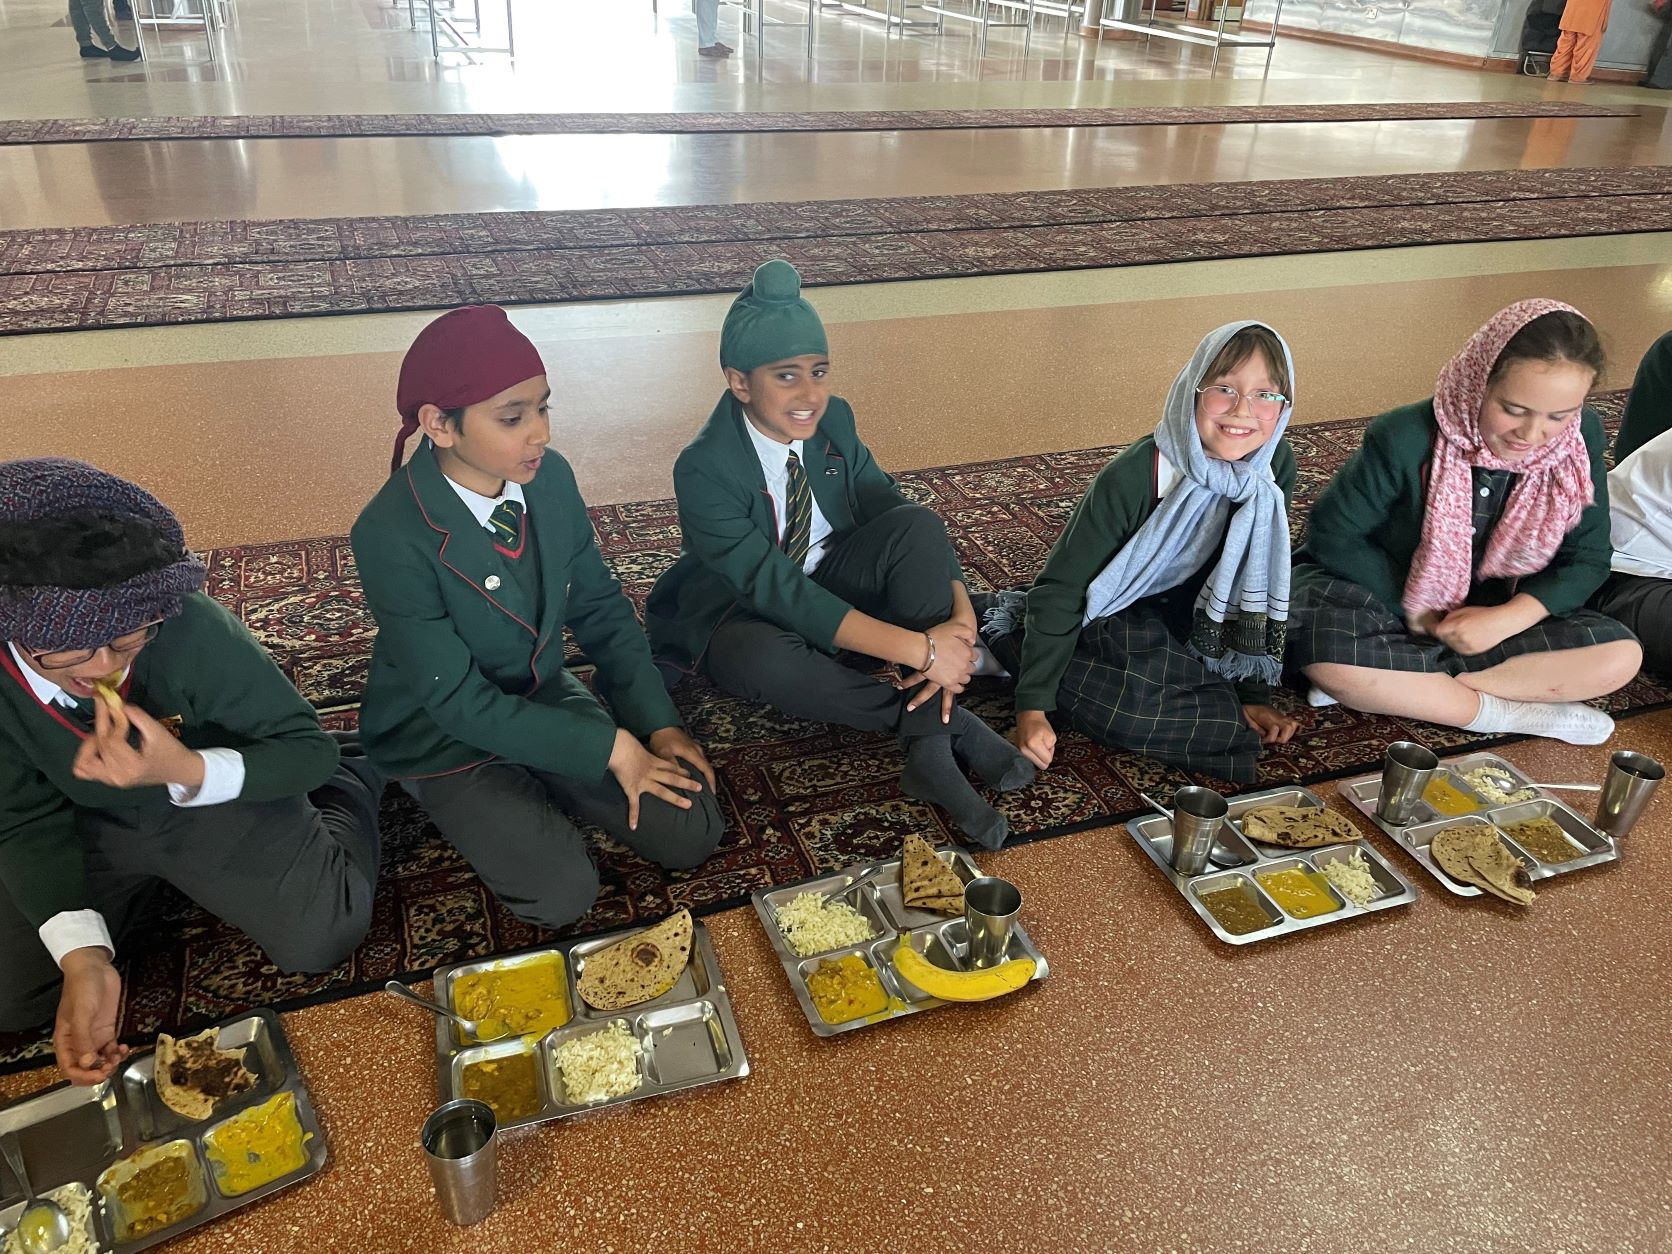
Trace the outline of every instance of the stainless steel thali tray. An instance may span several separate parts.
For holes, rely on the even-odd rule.
[[[851,866],[840,871],[778,888],[756,891],[751,899],[813,1032],[824,1038],[929,1010],[947,1004],[910,984],[893,968],[892,955],[897,944],[910,944],[935,964],[951,970],[967,970],[968,934],[965,920],[905,906],[900,881],[900,858]],[[794,953],[778,927],[775,911],[805,892],[832,892],[875,872],[876,878],[858,888],[847,900],[872,924],[873,936],[863,943],[803,956]],[[807,990],[806,977],[822,962],[840,959],[854,954],[876,974],[889,1000],[882,1012],[834,1024],[824,1021]],[[1049,965],[1020,924],[1016,924],[1006,959],[1031,958],[1036,966],[1031,982],[1043,981],[1049,974]],[[966,852],[949,847],[935,851],[965,885],[982,874]]]
[[[1232,945],[1248,944],[1362,916],[1366,914],[1411,904],[1417,897],[1415,887],[1365,841],[1345,842],[1312,849],[1292,849],[1253,841],[1244,836],[1236,818],[1260,804],[1322,809],[1319,795],[1301,787],[1256,792],[1230,800],[1228,825],[1219,843],[1244,861],[1233,867],[1210,866],[1196,876],[1183,876],[1171,866],[1171,820],[1158,814],[1133,819],[1125,825],[1135,841],[1164,874],[1218,939]],[[1257,876],[1294,868],[1321,872],[1326,863],[1349,859],[1354,851],[1361,852],[1382,894],[1362,906],[1353,903],[1331,885],[1327,888],[1338,909],[1302,919],[1286,912],[1261,885]],[[1230,932],[1201,901],[1202,894],[1240,888],[1252,893],[1268,924],[1241,934]]]
[[[457,964],[440,969],[433,978],[436,1000],[452,1009],[455,982],[467,974],[555,960],[562,966],[571,1016],[565,1023],[537,1040],[521,1038],[483,1044],[462,1042],[453,1023],[436,1018],[438,1088],[444,1101],[465,1096],[463,1079],[467,1066],[520,1053],[533,1054],[539,1086],[541,1107],[529,1115],[499,1121],[502,1128],[520,1127],[569,1117],[603,1108],[748,1075],[750,1067],[709,933],[702,922],[694,921],[690,958],[674,987],[662,996],[619,1011],[598,1011],[579,997],[577,982],[589,955],[645,930],[641,927],[544,948],[506,958]],[[557,1052],[565,1042],[605,1029],[613,1022],[623,1023],[639,1045],[639,1086],[627,1094],[591,1103],[570,1102],[564,1090]]]
[[[84,1088],[61,1084],[0,1108],[0,1135],[16,1138],[26,1170],[38,1194],[66,1185],[87,1189],[95,1238],[101,1248],[128,1254],[149,1248],[312,1177],[325,1167],[328,1143],[277,1015],[260,1009],[227,1022],[219,1028],[218,1047],[244,1050],[244,1065],[258,1077],[254,1089],[222,1101],[208,1119],[193,1121],[163,1105],[154,1082],[154,1052],[133,1055],[105,1082]],[[229,1119],[286,1091],[294,1096],[297,1119],[304,1133],[304,1164],[281,1177],[235,1196],[223,1191],[208,1148]],[[172,1225],[128,1239],[121,1203],[100,1188],[100,1175],[118,1161],[140,1153],[175,1158],[184,1165],[195,1210]],[[14,1228],[24,1209],[20,1185],[0,1162],[0,1198],[13,1202],[0,1212],[0,1234]]]
[[[1502,758],[1489,753],[1475,753],[1441,764],[1434,778],[1444,778],[1476,805],[1476,809],[1457,815],[1443,815],[1425,801],[1419,804],[1413,823],[1403,826],[1386,823],[1375,813],[1380,793],[1380,772],[1343,781],[1337,787],[1344,797],[1375,823],[1447,890],[1460,897],[1481,896],[1483,889],[1454,880],[1439,867],[1430,850],[1433,837],[1448,826],[1488,824],[1498,829],[1499,838],[1522,863],[1531,879],[1539,880],[1617,860],[1619,848],[1607,835],[1551,794],[1538,789],[1526,775]],[[1523,848],[1504,832],[1501,826],[1535,817],[1550,817],[1559,826],[1578,856],[1559,863],[1544,862]],[[1462,776],[1481,767],[1488,767],[1513,781],[1516,790],[1531,788],[1537,795],[1535,800],[1501,805],[1486,800]]]

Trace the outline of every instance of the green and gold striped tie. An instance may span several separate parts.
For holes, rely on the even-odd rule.
[[[792,450],[787,457],[786,518],[782,547],[790,559],[799,567],[804,565],[809,550],[812,518],[812,498],[809,484],[800,461]]]

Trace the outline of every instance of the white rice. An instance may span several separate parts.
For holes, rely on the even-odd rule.
[[[777,925],[792,950],[802,957],[859,944],[873,937],[873,929],[868,920],[846,901],[825,903],[822,892],[806,892],[797,895],[790,903],[775,912]]]
[[[1327,880],[1345,897],[1355,905],[1363,906],[1381,896],[1383,890],[1374,878],[1362,850],[1355,850],[1347,860],[1333,860],[1323,863],[1321,868]]]
[[[638,1061],[642,1048],[623,1021],[617,1020],[602,1030],[569,1039],[558,1047],[557,1058],[567,1101],[572,1104],[588,1104],[627,1094],[637,1089],[643,1081]]]
[[[1506,778],[1502,773],[1487,766],[1464,773],[1463,778],[1479,795],[1489,802],[1500,805],[1517,803],[1536,799],[1539,795],[1535,789],[1526,787],[1511,792],[1500,786],[1500,782]]]

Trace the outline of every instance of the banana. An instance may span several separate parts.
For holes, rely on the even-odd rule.
[[[971,1002],[988,1000],[1016,991],[1031,980],[1035,972],[1035,961],[1030,958],[1009,960],[995,967],[961,972],[949,971],[932,963],[903,938],[894,950],[893,963],[900,976],[931,996],[947,1001]]]

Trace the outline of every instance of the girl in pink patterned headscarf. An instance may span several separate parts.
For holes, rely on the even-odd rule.
[[[1497,313],[1440,372],[1433,399],[1374,419],[1361,448],[1319,497],[1294,569],[1297,630],[1289,657],[1312,680],[1314,705],[1335,703],[1489,733],[1519,732],[1597,744],[1612,732],[1612,719],[1584,701],[1614,691],[1636,674],[1642,652],[1629,630],[1584,605],[1608,575],[1610,553],[1602,423],[1584,404],[1605,362],[1594,327],[1574,308],[1552,300],[1526,300]]]

